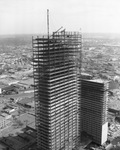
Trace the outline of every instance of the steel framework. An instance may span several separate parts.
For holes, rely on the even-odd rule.
[[[53,32],[52,36],[48,37],[37,37],[32,40],[33,46],[34,68],[34,82],[35,88],[34,92],[35,102],[36,124],[37,134],[37,145],[38,149],[43,150],[70,150],[76,146],[80,137],[80,104],[79,83],[80,69],[81,67],[77,64],[81,65],[81,32],[66,32],[65,30],[60,32]]]

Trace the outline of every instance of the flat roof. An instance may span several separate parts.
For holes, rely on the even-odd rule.
[[[0,143],[0,150],[2,150],[3,149],[4,150],[4,148],[7,148],[7,146],[2,143]]]
[[[0,88],[5,88],[9,86],[10,85],[0,84]]]
[[[10,90],[15,89],[15,87],[11,85],[9,85],[5,87],[4,86],[3,90]]]
[[[108,80],[98,79],[89,79],[91,80],[85,79],[81,79],[84,81],[92,82],[101,83],[109,83],[109,81]]]
[[[98,79],[91,79],[93,80],[89,80],[89,81],[101,83],[105,83],[110,82],[108,80]]]
[[[6,117],[7,116],[11,116],[6,113],[2,113],[1,116]]]
[[[31,144],[35,144],[36,142],[36,130],[32,129],[27,126],[28,127],[23,128],[20,132],[16,130],[16,131],[14,130],[16,134],[13,134],[13,132],[9,132],[8,136],[2,137],[0,139],[0,143],[1,141],[6,148],[7,146],[11,148],[9,149],[15,149],[20,150],[21,148],[28,149]],[[0,145],[1,147],[1,143]]]
[[[23,93],[11,95],[5,95],[4,98],[21,98],[30,97],[34,97],[34,93],[33,92],[31,93]]]
[[[87,73],[83,72],[82,71],[81,75],[90,76],[92,77],[93,76]]]
[[[29,85],[34,84],[34,82],[33,78],[27,78],[29,79],[19,81],[20,84]]]
[[[26,97],[22,99],[19,101],[19,103],[24,104],[30,103],[30,102],[34,101],[34,97],[28,98]]]
[[[0,115],[0,123],[1,121],[2,120],[4,119],[4,117]]]

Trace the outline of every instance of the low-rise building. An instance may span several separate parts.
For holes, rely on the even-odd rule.
[[[11,120],[8,119],[10,118],[6,119],[8,118],[1,115],[0,118],[0,129],[2,129],[11,124]]]
[[[3,84],[5,83],[0,83],[0,94],[2,94],[4,88],[5,88],[9,85]]]
[[[5,107],[4,108],[4,112],[8,112],[6,113],[10,114],[15,111],[15,108],[8,105]]]
[[[13,116],[6,113],[2,113],[1,116],[3,116],[6,120],[11,118]]]
[[[9,147],[9,150],[14,150],[12,149],[17,150],[29,150],[27,149],[32,148],[36,149],[36,130],[31,128],[27,126],[26,128],[23,128],[23,131],[25,131],[20,133],[18,132],[14,134],[16,136],[12,136],[13,134],[14,133],[9,133],[9,136],[1,138],[0,149],[1,147],[7,150]]]

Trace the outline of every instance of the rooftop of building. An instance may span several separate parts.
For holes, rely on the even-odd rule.
[[[34,84],[34,82],[33,78],[28,78],[30,79],[20,81],[19,83],[22,84],[30,85]]]
[[[15,99],[22,98],[20,99],[24,98],[29,97],[27,98],[34,97],[34,93],[33,92],[31,93],[21,93],[8,96],[10,95],[8,95],[4,96],[7,98],[11,98],[10,97]]]
[[[90,76],[92,77],[93,76],[87,73],[83,72],[82,71],[81,75]]]
[[[0,84],[0,88],[3,89],[9,87],[9,85],[1,83]]]
[[[5,117],[0,115],[0,123],[2,119],[3,121],[4,118]]]
[[[7,85],[9,86],[2,87],[3,90],[8,91],[15,89],[15,87],[11,85]]]
[[[19,103],[24,104],[30,103],[30,102],[34,101],[34,97],[28,98],[27,97],[22,99],[19,101]]]
[[[0,116],[5,117],[10,115],[8,114],[4,112],[5,113],[0,114]]]
[[[31,128],[27,126],[26,128],[25,126],[24,130],[23,128],[21,132],[17,132],[16,134],[9,134],[9,135],[5,137],[1,137],[0,140],[0,148],[3,147],[1,148],[5,148],[9,147],[10,149],[11,150],[15,149],[18,150],[22,149],[22,148],[27,150],[27,149],[36,143],[36,130]]]
[[[91,79],[93,80],[88,80],[92,82],[103,83],[108,83],[109,81],[108,80],[98,79]]]

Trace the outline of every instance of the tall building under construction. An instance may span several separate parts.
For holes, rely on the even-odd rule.
[[[108,93],[108,88],[109,84],[107,81],[103,81],[98,79],[99,80],[81,80],[81,130],[87,132],[92,137],[92,141],[93,141],[96,143],[101,145],[107,141],[108,124],[107,119],[107,111]]]
[[[80,67],[78,67],[78,60],[80,66],[81,52],[81,34],[78,32],[66,32],[64,29],[63,31],[55,32],[50,36],[46,37],[39,37],[33,38],[33,45],[34,65],[34,69],[35,99],[35,111],[36,117],[37,141],[37,146],[39,150],[72,150],[77,144],[80,137],[80,98],[78,86],[78,78],[80,75]]]

